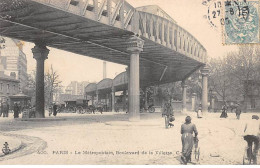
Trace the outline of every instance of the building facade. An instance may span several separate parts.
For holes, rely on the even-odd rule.
[[[9,102],[10,101],[9,96],[15,95],[19,93],[19,80],[15,79],[15,77],[13,77],[5,75],[3,71],[0,71],[0,102],[7,101]]]
[[[4,44],[5,48],[1,49],[0,59],[1,57],[1,62],[3,66],[3,70],[4,74],[8,76],[12,76],[19,81],[20,81],[19,86],[19,90],[21,90],[21,91],[26,87],[27,79],[27,60],[26,56],[23,51],[23,42],[19,41],[19,40],[3,37],[5,41]]]
[[[84,95],[84,91],[85,87],[90,83],[86,81],[81,82],[73,81],[66,87],[65,92],[65,94],[76,95]]]

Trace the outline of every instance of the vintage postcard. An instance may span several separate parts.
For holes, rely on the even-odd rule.
[[[260,81],[259,0],[253,0],[49,0],[0,0],[0,165],[207,165],[259,165],[260,111]]]

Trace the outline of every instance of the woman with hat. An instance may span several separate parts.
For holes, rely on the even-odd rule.
[[[193,146],[194,138],[197,139],[198,132],[195,124],[191,123],[191,117],[189,116],[188,115],[185,119],[185,123],[181,125],[181,131],[182,137],[181,135],[182,145],[182,154],[181,158],[184,163],[185,165],[186,163],[191,161],[191,155]],[[193,136],[193,131],[195,135],[195,137],[193,137]]]

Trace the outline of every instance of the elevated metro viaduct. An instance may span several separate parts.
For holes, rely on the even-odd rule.
[[[96,100],[103,99],[110,100],[111,108],[112,111],[115,111],[115,92],[119,91],[123,91],[123,100],[125,105],[126,101],[126,92],[128,89],[128,81],[127,72],[122,72],[113,79],[106,78],[97,83],[92,83],[88,84],[85,88],[85,92],[86,96],[91,96],[91,101],[93,105],[94,99],[95,96],[96,98]],[[107,101],[106,104],[108,104]]]
[[[207,53],[205,49],[196,38],[177,24],[173,19],[158,7],[151,6],[138,8],[134,8],[125,0],[0,0],[0,35],[8,37],[35,43],[35,47],[31,50],[37,62],[36,73],[36,117],[41,118],[45,117],[44,114],[44,62],[48,57],[49,49],[48,51],[47,46],[71,52],[78,54],[129,66],[129,120],[139,120],[140,116],[139,111],[139,92],[140,84],[149,86],[158,83],[165,83],[179,81],[185,81],[192,73],[206,64]],[[203,95],[202,99],[203,113],[207,112],[207,68],[203,68]]]

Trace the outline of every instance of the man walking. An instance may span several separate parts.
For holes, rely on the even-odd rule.
[[[53,109],[53,114],[56,118],[57,112],[57,106],[54,102]]]
[[[238,102],[236,109],[235,114],[236,112],[236,116],[239,121],[241,113],[241,108],[239,103]]]

